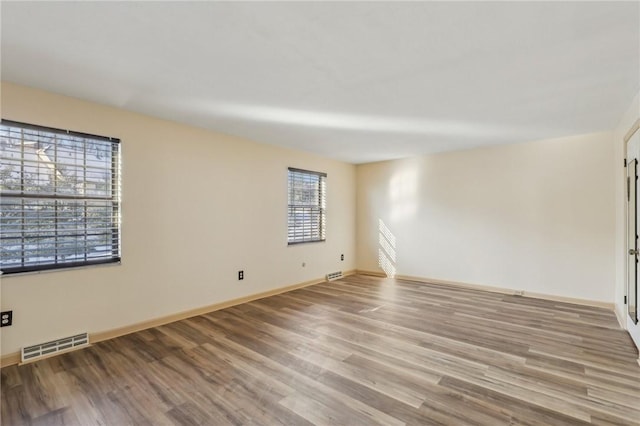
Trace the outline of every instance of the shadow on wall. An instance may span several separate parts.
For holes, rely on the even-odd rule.
[[[382,220],[379,218],[379,256],[378,263],[389,278],[393,278],[396,273],[396,238]]]

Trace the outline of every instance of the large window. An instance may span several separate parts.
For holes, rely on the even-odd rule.
[[[325,219],[326,197],[326,174],[318,172],[289,168],[288,173],[288,244],[292,244],[321,241],[325,241]]]
[[[0,269],[6,274],[120,261],[120,211],[119,140],[2,120],[0,131]]]

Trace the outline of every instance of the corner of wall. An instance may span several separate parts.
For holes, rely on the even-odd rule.
[[[627,328],[624,313],[624,305],[623,305],[616,303],[614,307],[614,311],[618,322],[621,329],[625,330]]]

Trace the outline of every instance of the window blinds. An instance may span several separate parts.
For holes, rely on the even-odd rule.
[[[326,178],[327,174],[318,172],[288,168],[288,244],[321,241],[325,241]]]
[[[118,139],[96,136],[2,120],[0,131],[0,268],[4,274],[120,261],[120,144]]]

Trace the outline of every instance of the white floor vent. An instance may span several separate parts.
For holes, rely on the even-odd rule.
[[[329,281],[337,280],[338,279],[343,278],[343,274],[342,271],[338,271],[336,272],[330,273],[326,275],[326,280]]]
[[[77,335],[27,347],[22,349],[22,362],[32,361],[53,354],[75,348],[89,345],[89,340],[87,332]]]

